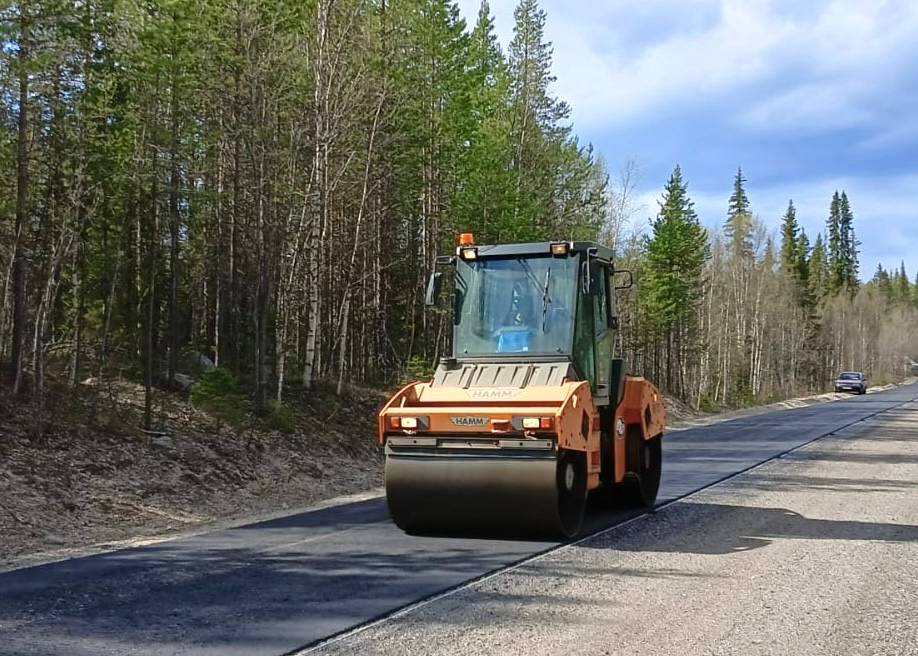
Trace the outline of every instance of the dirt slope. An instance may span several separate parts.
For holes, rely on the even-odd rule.
[[[295,430],[288,434],[258,426],[249,430],[215,430],[214,422],[174,395],[160,393],[157,398],[157,434],[148,434],[132,428],[141,424],[142,389],[122,382],[103,396],[98,390],[56,391],[50,429],[42,437],[33,437],[33,416],[28,406],[0,398],[0,565],[53,555],[69,548],[203,528],[219,520],[297,508],[340,495],[366,490],[381,484],[381,457],[373,444],[374,414],[384,397],[377,391],[357,389],[341,400],[324,390],[291,398],[289,405],[295,409]],[[88,419],[87,404],[96,404],[94,418]]]

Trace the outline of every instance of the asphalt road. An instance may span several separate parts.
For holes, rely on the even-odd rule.
[[[408,537],[389,522],[383,499],[373,499],[184,539],[0,573],[0,654],[23,656],[38,654],[148,654],[279,655],[326,638],[416,601],[557,546],[553,542]],[[664,472],[660,502],[666,503],[819,437],[918,398],[918,388],[908,387],[808,407],[768,413],[673,433],[664,440]],[[589,526],[597,529],[624,521],[629,515],[593,512]]]
[[[309,656],[434,656],[507,654],[589,656],[602,654],[656,656],[767,655],[771,656],[918,655],[918,403],[911,403],[877,416],[611,530],[551,552],[461,588],[313,650]]]

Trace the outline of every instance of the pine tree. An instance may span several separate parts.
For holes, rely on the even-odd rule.
[[[509,73],[494,30],[494,23],[487,0],[483,0],[469,42],[467,67],[470,87],[469,115],[472,125],[468,146],[461,154],[461,183],[458,187],[454,208],[457,223],[464,231],[474,225],[484,244],[506,240],[513,232],[513,211],[515,190],[507,166],[512,154],[510,140]]]
[[[800,259],[798,256],[798,226],[795,208],[791,199],[783,219],[781,232],[782,238],[780,267],[782,271],[789,275],[793,275],[799,264]]]
[[[511,142],[511,156],[509,166],[515,188],[513,208],[514,238],[546,238],[556,225],[572,236],[596,233],[602,218],[601,214],[606,200],[606,181],[593,156],[591,147],[581,147],[571,133],[567,120],[570,114],[569,106],[552,95],[550,88],[555,78],[551,73],[552,47],[544,36],[546,16],[535,0],[521,0],[515,11],[514,36],[509,47]]]

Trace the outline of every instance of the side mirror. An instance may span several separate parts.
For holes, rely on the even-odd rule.
[[[616,269],[613,274],[617,276],[622,273],[624,278],[620,281],[617,281],[614,287],[617,290],[622,290],[631,288],[633,285],[633,276],[631,270],[620,269]]]
[[[425,301],[426,306],[434,306],[439,296],[442,283],[442,272],[432,272],[429,278],[427,287]]]

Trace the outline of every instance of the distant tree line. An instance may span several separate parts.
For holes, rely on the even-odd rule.
[[[870,282],[860,285],[853,211],[846,192],[836,192],[830,200],[825,232],[817,235],[813,245],[798,223],[794,202],[790,200],[776,241],[752,211],[741,169],[736,175],[723,229],[709,234],[699,223],[678,165],[664,189],[658,214],[646,235],[632,237],[625,247],[622,260],[637,272],[638,292],[622,304],[627,314],[619,345],[634,369],[659,382],[669,392],[699,407],[745,405],[830,388],[837,373],[845,369],[864,370],[873,382],[891,382],[910,372],[909,362],[918,352],[918,279],[911,285],[903,263],[898,272],[888,273],[881,266]]]
[[[636,178],[630,165],[612,185],[601,160],[573,134],[568,105],[551,93],[551,46],[545,38],[545,15],[534,0],[519,0],[513,36],[505,52],[498,43],[487,1],[472,25],[466,25],[453,1],[429,0],[18,0],[0,11],[0,352],[9,386],[42,407],[49,374],[74,386],[86,378],[130,377],[146,384],[148,424],[154,386],[175,384],[188,358],[205,356],[240,379],[257,413],[285,398],[291,386],[390,385],[447,349],[452,325],[448,310],[424,311],[423,286],[437,255],[451,250],[457,231],[472,230],[479,242],[603,238],[638,275],[639,291],[624,300],[626,319],[619,346],[632,366],[692,403],[736,403],[823,387],[830,371],[844,365],[892,373],[899,348],[885,333],[915,318],[894,277],[859,286],[852,212],[844,193],[833,199],[828,231],[811,248],[789,205],[779,252],[753,215],[739,174],[723,234],[708,235],[699,225],[679,169],[673,174],[647,240],[624,234]]]

